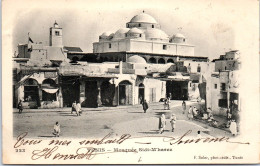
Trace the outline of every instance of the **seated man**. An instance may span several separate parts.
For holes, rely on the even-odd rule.
[[[210,123],[213,119],[214,120],[213,114],[211,113],[209,113],[208,116],[208,120]]]
[[[54,126],[54,130],[53,135],[55,135],[55,137],[59,137],[60,131],[60,126],[58,122],[56,122],[56,124]]]
[[[74,112],[76,112],[76,105],[77,105],[75,100],[72,104],[72,107],[71,114]]]
[[[198,118],[198,111],[196,107],[194,105],[193,112],[193,116],[194,118]]]

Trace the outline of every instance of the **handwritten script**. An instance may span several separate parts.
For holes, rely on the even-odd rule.
[[[27,139],[26,137],[28,133],[26,132],[19,135],[14,145],[14,148],[20,148],[26,146],[35,146],[35,148],[39,148],[36,146],[44,143],[42,142],[48,141],[48,144],[43,147],[43,149],[41,145],[41,149],[36,149],[32,151],[31,160],[45,159],[60,160],[84,159],[89,160],[93,159],[97,155],[101,155],[109,153],[127,152],[130,153],[138,153],[137,149],[122,149],[114,148],[114,151],[110,150],[106,150],[99,145],[108,144],[122,144],[128,140],[138,139],[143,138],[149,138],[153,137],[157,138],[161,138],[163,143],[168,143],[169,146],[178,145],[190,144],[205,143],[228,143],[245,144],[249,145],[249,142],[232,142],[229,137],[223,137],[217,138],[219,137],[192,138],[188,138],[189,134],[193,131],[189,130],[180,137],[162,136],[157,136],[137,137],[133,137],[129,134],[124,134],[116,138],[112,137],[113,132],[108,134],[100,139],[95,139],[89,140],[87,139],[76,142],[79,146],[76,150],[65,154],[60,152],[59,151],[60,147],[64,147],[68,148],[71,146],[75,146],[71,143],[76,140],[64,140],[54,139],[50,140],[32,139]],[[143,144],[140,142],[135,142],[138,144]],[[146,143],[144,144],[152,144],[152,142]],[[100,146],[100,148],[94,147],[92,146]]]

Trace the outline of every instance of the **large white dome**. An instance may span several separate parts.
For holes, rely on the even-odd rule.
[[[164,40],[169,39],[169,36],[163,31],[159,29],[154,28],[150,28],[145,31],[146,39],[162,39]]]
[[[158,24],[156,20],[151,16],[145,13],[141,13],[141,14],[135,16],[129,21],[132,23],[147,23]]]
[[[145,59],[137,55],[134,55],[132,56],[127,59],[127,62],[132,63],[137,63],[146,64],[146,63]]]

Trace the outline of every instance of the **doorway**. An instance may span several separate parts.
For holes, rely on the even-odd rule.
[[[97,99],[98,93],[97,85],[97,81],[86,81],[85,86],[86,103],[86,107],[89,107],[94,108],[98,107]]]
[[[132,103],[132,84],[128,81],[123,81],[121,82],[120,82],[118,86],[119,92],[118,91],[119,95],[118,93],[119,99],[119,105],[131,105]]]
[[[79,77],[65,76],[67,77],[62,77],[62,91],[63,101],[64,107],[71,107],[73,102],[75,101],[79,102],[80,85],[79,81]]]

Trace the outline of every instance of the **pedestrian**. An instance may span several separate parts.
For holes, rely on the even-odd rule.
[[[231,133],[233,136],[237,135],[237,125],[234,119],[232,119],[231,122],[229,129],[230,129]]]
[[[188,111],[188,115],[187,115],[189,120],[192,119],[193,119],[193,112],[192,114],[193,110],[192,106],[191,105]]]
[[[22,113],[23,109],[22,100],[20,100],[18,104],[18,107],[19,113]]]
[[[144,100],[142,104],[144,112],[145,114],[148,108],[148,104],[146,100]]]
[[[173,133],[176,126],[175,124],[176,124],[177,119],[175,115],[176,114],[172,114],[170,120],[171,125],[172,129],[172,131]]]
[[[159,119],[159,132],[161,135],[164,131],[166,126],[166,119],[164,114],[163,113]]]
[[[227,112],[227,120],[231,120],[232,116],[231,111],[228,107]]]
[[[170,101],[172,98],[172,94],[170,92],[168,97]]]
[[[183,99],[182,106],[183,114],[185,114],[186,108],[186,103]]]
[[[170,110],[170,105],[171,101],[170,97],[168,97],[168,101],[167,106],[168,110]]]
[[[164,107],[165,111],[166,109],[169,110],[170,108],[170,98],[169,97],[165,100]]]
[[[78,102],[76,105],[76,112],[77,116],[80,116],[81,112],[81,104]]]
[[[53,135],[55,135],[55,137],[59,137],[61,131],[60,130],[60,126],[59,122],[55,122],[57,123],[54,125],[54,130]]]
[[[75,100],[72,104],[72,107],[71,114],[74,112],[76,112],[76,105],[77,105]]]

